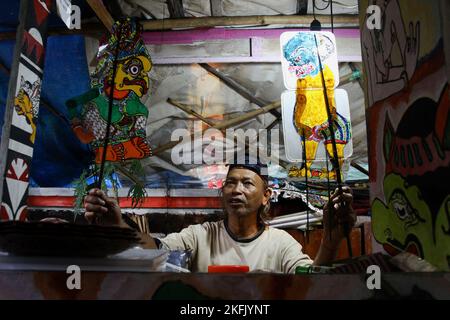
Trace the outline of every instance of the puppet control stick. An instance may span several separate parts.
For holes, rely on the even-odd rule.
[[[113,67],[111,79],[111,88],[109,97],[108,114],[106,131],[103,150],[101,159],[101,163],[99,175],[98,188],[101,189],[102,185],[102,181],[103,177],[107,151],[108,147],[111,127],[113,103],[115,86],[115,79],[116,75],[118,58],[119,54],[120,43],[122,39],[122,25],[120,25],[119,28],[117,43],[114,60],[113,63]]]
[[[337,183],[339,192],[342,193],[342,183],[341,174],[338,161],[338,156],[333,125],[330,106],[326,89],[326,85],[324,76],[323,72],[323,68],[319,52],[319,49],[316,36],[314,33],[314,37],[316,46],[319,65],[325,102],[328,119],[328,124],[330,129],[333,154],[331,161],[336,174]],[[353,256],[351,243],[349,235],[350,233],[350,228],[348,223],[345,223],[343,226],[350,258]],[[348,206],[344,201],[343,206]],[[328,214],[331,214],[331,210],[329,210]],[[330,209],[334,208],[331,205]]]

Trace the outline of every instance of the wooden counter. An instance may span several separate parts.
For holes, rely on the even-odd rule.
[[[418,296],[440,299],[450,299],[450,275],[442,273],[431,273],[413,274],[409,273],[387,274],[382,275],[381,290],[369,290],[366,285],[365,274],[329,275],[228,274],[147,273],[117,272],[81,272],[81,290],[69,290],[66,285],[67,278],[71,275],[61,271],[46,272],[42,271],[20,271],[0,271],[0,299],[192,299],[222,299],[226,300],[235,299],[258,300],[299,299],[358,299],[391,298]]]

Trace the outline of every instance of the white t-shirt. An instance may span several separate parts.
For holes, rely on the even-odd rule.
[[[294,273],[297,266],[303,266],[312,264],[310,257],[302,252],[302,246],[290,235],[286,232],[277,228],[268,227],[255,239],[249,242],[242,242],[234,240],[229,234],[224,225],[224,221],[208,222],[202,224],[192,225],[184,229],[180,232],[167,235],[167,237],[160,239],[163,248],[170,250],[192,250],[191,272],[208,272],[208,265],[248,265],[251,271],[259,270],[263,271],[283,273]]]

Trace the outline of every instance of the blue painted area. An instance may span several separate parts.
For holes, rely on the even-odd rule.
[[[68,187],[72,181],[80,176],[82,170],[88,166],[92,158],[88,146],[81,143],[73,133],[69,124],[65,121],[51,112],[41,104],[37,124],[37,133],[31,172],[30,186],[51,187]],[[85,53],[84,40],[82,36],[57,36],[48,38],[41,95],[41,98],[49,102],[63,117],[67,118],[67,112],[64,101],[89,89],[89,76]],[[14,41],[0,41],[0,61],[10,70],[14,47]],[[0,71],[0,112],[1,124],[3,124],[9,78],[6,73]]]
[[[87,167],[92,159],[87,145],[80,143],[70,127],[69,123],[58,117],[41,105],[37,127],[37,135],[31,173],[32,178],[36,184],[42,187],[56,186],[61,187],[67,186],[74,179],[79,177],[83,169]],[[50,103],[64,118],[68,119],[68,113],[65,105],[65,101],[90,89],[88,69],[85,54],[84,39],[80,36],[58,36],[48,38],[41,97]]]
[[[289,62],[289,70],[294,73],[295,73],[298,78],[304,78],[307,76],[316,76],[319,72],[319,60],[317,54],[317,47],[318,45],[322,63],[335,51],[333,41],[323,34],[317,34],[306,32],[299,32],[288,41],[283,47],[283,52],[284,58]],[[317,39],[317,45],[316,44],[316,37]]]

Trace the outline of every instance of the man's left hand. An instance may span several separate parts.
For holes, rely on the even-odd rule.
[[[353,197],[351,188],[347,186],[342,186],[341,191],[337,188],[331,195],[329,200],[323,209],[323,218],[324,232],[322,242],[327,248],[337,250],[339,245],[342,240],[346,236],[345,231],[348,230],[350,232],[356,221],[356,215],[352,207]]]

